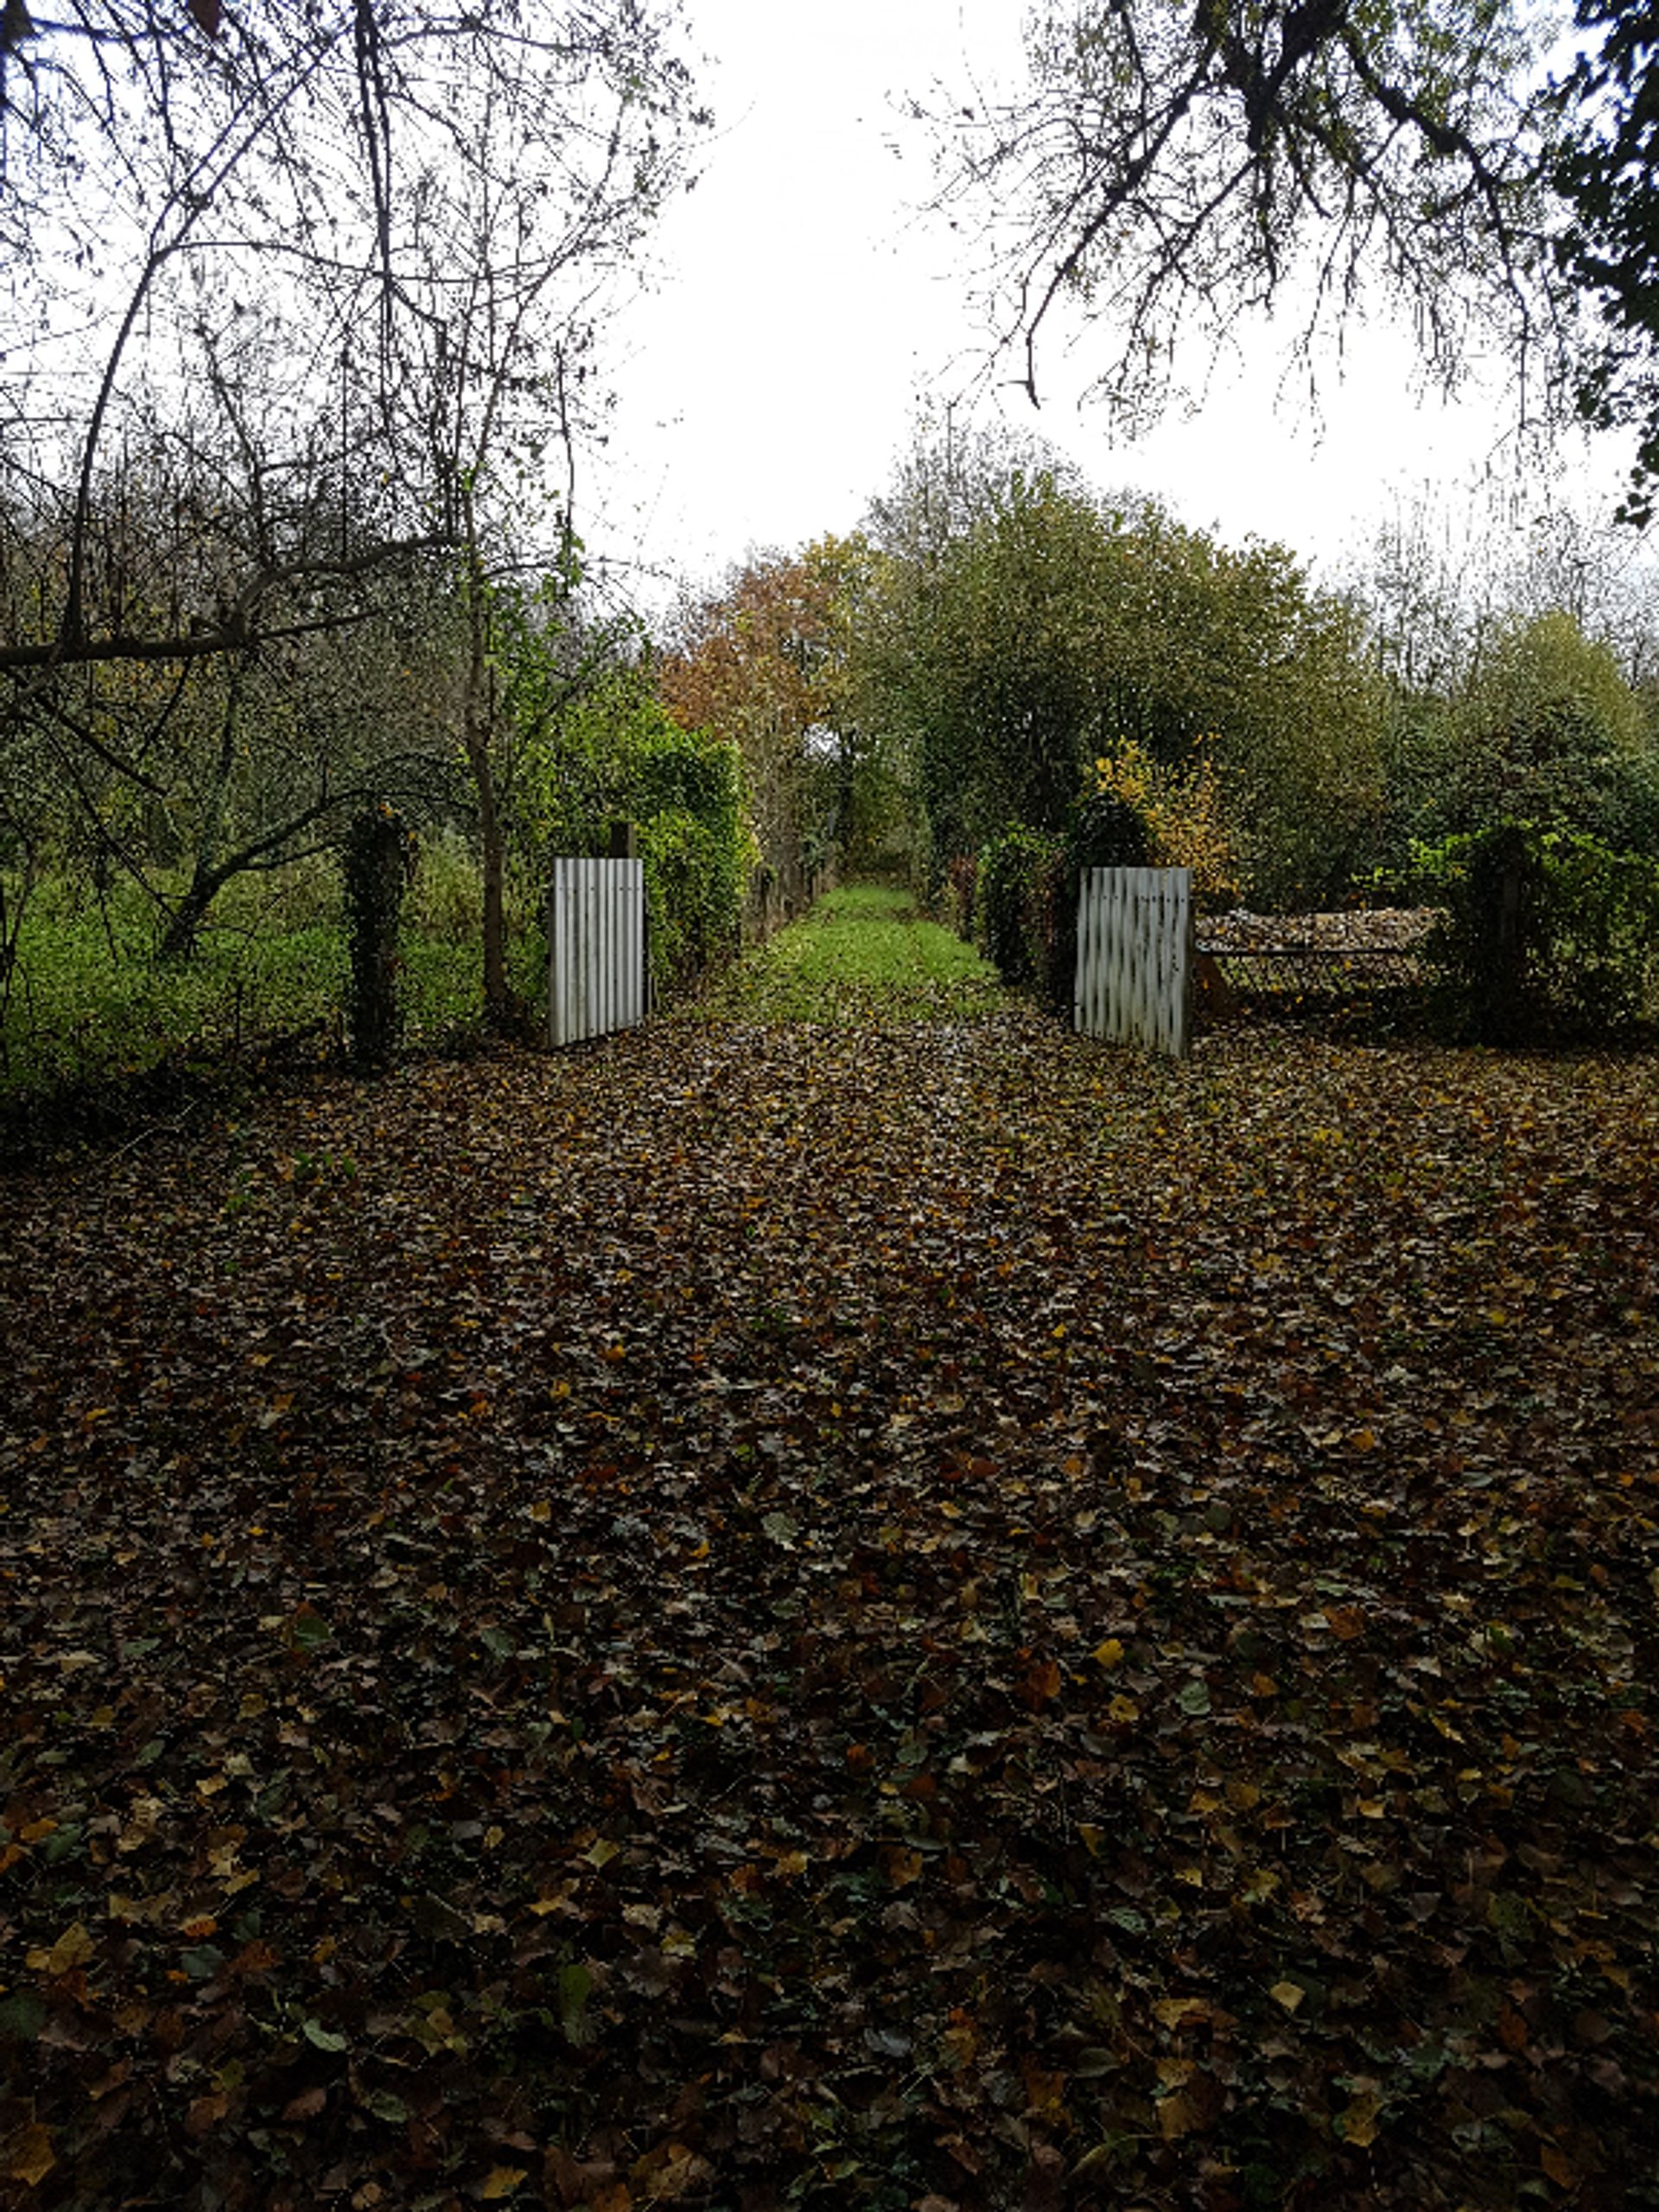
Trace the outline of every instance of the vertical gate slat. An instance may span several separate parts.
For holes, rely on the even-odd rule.
[[[1190,1052],[1194,958],[1191,870],[1186,869],[1100,868],[1085,870],[1081,880],[1073,1018],[1078,1031],[1110,1041],[1143,1044],[1181,1058]]]
[[[638,860],[561,858],[553,861],[548,896],[548,1037],[554,1046],[583,1041],[639,1022],[644,1017],[644,865]]]

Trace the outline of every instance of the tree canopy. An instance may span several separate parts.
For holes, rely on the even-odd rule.
[[[1636,427],[1639,448],[1628,513],[1645,521],[1659,457],[1659,226],[1653,194],[1656,38],[1651,10],[1628,0],[1581,0],[1577,11],[1519,0],[1044,0],[1027,29],[1028,83],[1013,97],[978,97],[946,124],[947,200],[984,213],[1003,337],[1020,351],[1021,378],[1033,400],[1040,394],[1039,340],[1063,302],[1094,328],[1096,391],[1132,416],[1161,404],[1180,372],[1176,343],[1221,346],[1249,315],[1287,310],[1310,358],[1361,305],[1387,300],[1411,321],[1430,378],[1453,387],[1477,347],[1498,342],[1518,371],[1522,413],[1571,403],[1592,423]]]
[[[1348,866],[1378,804],[1382,700],[1359,614],[1344,598],[1314,588],[1287,550],[1257,543],[1234,549],[1179,522],[1154,501],[1104,498],[1019,445],[1000,461],[992,449],[922,446],[902,467],[898,491],[876,508],[884,560],[855,654],[866,720],[903,741],[936,869],[1014,823],[1051,832],[1069,827],[1099,760],[1130,744],[1178,774],[1206,759],[1224,780],[1228,815],[1259,893],[1305,901]]]

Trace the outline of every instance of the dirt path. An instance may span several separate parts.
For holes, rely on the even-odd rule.
[[[1638,2204],[1658,2124],[1652,1937],[1659,1116],[1652,1065],[1528,1064],[1234,1037],[1178,1070],[1103,1052],[1020,1013],[953,1027],[665,1026],[579,1054],[404,1070],[373,1090],[332,1083],[207,1136],[8,1185],[0,1516],[3,2174],[20,2204],[712,2206],[1513,2205],[1523,2183],[1583,2205]]]

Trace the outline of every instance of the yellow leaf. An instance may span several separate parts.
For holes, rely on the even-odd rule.
[[[1109,1718],[1115,1722],[1124,1724],[1132,1723],[1140,1718],[1140,1707],[1134,1698],[1120,1694],[1113,1697],[1109,1710]]]
[[[535,1522],[544,1523],[550,1520],[552,1512],[551,1502],[544,1499],[532,1503],[528,1510],[529,1517]]]
[[[85,1925],[78,1921],[65,1931],[50,1948],[37,1949],[29,1953],[26,1961],[30,1969],[54,1978],[62,1976],[86,1964],[93,1955],[96,1945]]]
[[[1173,2141],[1198,2131],[1203,2125],[1202,2117],[1194,2102],[1184,2090],[1179,2090],[1158,2101],[1157,2110],[1160,2133],[1166,2141]]]
[[[1303,1988],[1287,1980],[1281,1980],[1272,1986],[1269,1994],[1287,2012],[1294,2014],[1305,2000],[1306,1993]]]
[[[1370,2147],[1375,2140],[1382,2101],[1374,2091],[1367,2091],[1355,2096],[1340,2117],[1343,2137],[1349,2144],[1360,2147]]]
[[[1096,1662],[1106,1669],[1115,1669],[1122,1663],[1124,1655],[1124,1646],[1117,1637],[1109,1637],[1096,1647],[1091,1655]]]
[[[31,2187],[37,2186],[57,2164],[48,2130],[42,2124],[32,2123],[19,2129],[6,2145],[10,2162],[6,2170],[9,2177],[16,2179]]]
[[[484,2179],[474,2186],[470,2193],[481,2201],[492,2202],[503,2200],[515,2192],[527,2177],[526,2170],[501,2165],[493,2168]]]

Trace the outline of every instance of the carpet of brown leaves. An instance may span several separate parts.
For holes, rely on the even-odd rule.
[[[975,1027],[662,1027],[578,1055],[412,1068],[372,1089],[331,1080],[185,1142],[168,1137],[9,1182],[0,1305],[0,2201],[31,2207],[1466,2207],[1659,2205],[1656,1578],[1659,1575],[1659,1071],[1651,1059],[1526,1061],[1231,1032],[1176,1069],[1080,1042],[1018,1014]]]

